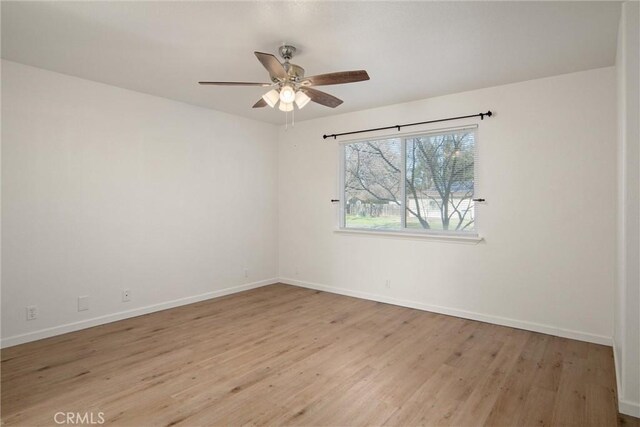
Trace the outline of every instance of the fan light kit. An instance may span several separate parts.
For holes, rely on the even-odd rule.
[[[285,85],[281,88],[279,97],[281,102],[281,103],[290,104],[295,100],[296,93],[292,87],[288,85]]]
[[[278,103],[278,109],[285,112],[294,111],[294,104],[300,109],[304,108],[310,101],[332,108],[339,106],[343,101],[329,94],[312,88],[312,86],[330,85],[356,82],[369,80],[369,76],[365,70],[337,72],[308,77],[304,77],[305,70],[301,67],[290,62],[297,49],[290,45],[284,45],[279,48],[279,53],[285,62],[280,62],[274,55],[260,52],[254,52],[256,56],[269,73],[271,83],[239,82],[215,82],[203,81],[198,84],[205,85],[234,86],[253,86],[270,87],[271,89],[266,93],[254,104],[252,108],[261,108],[267,106],[274,108]]]
[[[277,90],[273,89],[268,92],[262,97],[265,102],[272,108],[276,105],[280,98],[279,92]]]

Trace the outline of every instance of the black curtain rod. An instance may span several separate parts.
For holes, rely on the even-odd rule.
[[[355,131],[339,133],[335,134],[327,135],[323,135],[323,139],[331,138],[332,136],[335,140],[339,136],[349,135],[369,132],[392,129],[396,129],[399,131],[404,127],[420,125],[440,122],[463,119],[476,117],[480,117],[481,120],[483,120],[485,116],[490,117],[494,114],[490,110],[485,113],[480,113],[471,115],[455,117],[433,120],[413,123],[398,125],[376,128],[367,129]]]

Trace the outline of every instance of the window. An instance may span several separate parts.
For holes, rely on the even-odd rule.
[[[453,234],[476,234],[475,209],[473,200],[476,181],[475,175],[476,127],[406,136],[401,138],[359,141],[342,145],[341,181],[343,186],[341,228],[356,229],[442,233]]]

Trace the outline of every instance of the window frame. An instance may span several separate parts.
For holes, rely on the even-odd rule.
[[[407,213],[406,208],[406,191],[407,139],[423,136],[453,133],[469,130],[474,133],[474,185],[473,198],[478,197],[479,127],[477,123],[469,123],[469,124],[451,127],[432,129],[425,129],[420,131],[399,133],[388,133],[364,138],[360,138],[338,141],[339,164],[338,195],[339,193],[338,226],[335,232],[370,235],[416,237],[421,238],[426,237],[438,240],[456,240],[476,242],[483,240],[479,233],[480,226],[478,205],[482,202],[474,202],[474,220],[475,226],[473,231],[462,231],[456,230],[452,231],[425,229],[410,229],[406,228]],[[346,210],[346,193],[345,189],[346,145],[374,141],[386,140],[387,139],[400,139],[402,156],[401,165],[402,174],[401,183],[401,230],[387,229],[375,229],[359,227],[347,227],[345,214]]]

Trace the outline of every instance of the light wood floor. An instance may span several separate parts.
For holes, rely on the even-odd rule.
[[[54,425],[53,416],[59,411],[104,413],[107,424],[136,426],[177,425],[363,425],[544,426],[549,425],[614,426],[618,423],[612,348],[520,330],[283,285],[275,285],[160,312],[2,350],[2,422],[7,425]]]

